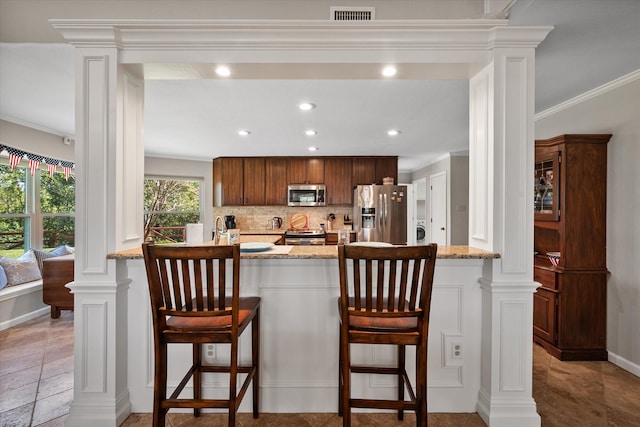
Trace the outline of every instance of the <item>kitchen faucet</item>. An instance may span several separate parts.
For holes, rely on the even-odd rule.
[[[214,227],[214,245],[218,245],[219,243],[220,238],[220,234],[226,232],[226,226],[224,220],[221,216],[217,216],[215,220]],[[222,226],[219,230],[218,225],[218,221],[220,220]]]

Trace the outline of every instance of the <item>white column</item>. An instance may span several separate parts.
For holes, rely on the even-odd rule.
[[[135,70],[126,70],[118,64],[118,50],[113,47],[81,47],[76,50],[76,231],[75,280],[72,286],[75,307],[74,330],[74,397],[65,426],[116,426],[122,423],[131,412],[127,380],[127,292],[129,281],[125,271],[117,270],[115,260],[106,259],[109,253],[139,244],[142,240],[142,198],[143,164],[142,122],[143,82]]]
[[[483,294],[482,335],[482,377],[477,410],[486,423],[492,427],[527,426],[541,426],[532,395],[532,318],[534,283],[532,278],[533,214],[530,190],[533,183],[534,48],[493,48],[493,62],[470,80],[470,214],[469,245],[500,253],[502,258],[487,264],[480,281]]]

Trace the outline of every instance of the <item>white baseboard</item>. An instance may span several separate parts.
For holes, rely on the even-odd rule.
[[[608,354],[608,361],[629,372],[636,376],[640,377],[640,365],[632,362],[628,360],[609,351]]]
[[[8,320],[0,323],[0,331],[1,331],[28,321],[37,317],[50,313],[50,306],[46,306],[39,309]]]

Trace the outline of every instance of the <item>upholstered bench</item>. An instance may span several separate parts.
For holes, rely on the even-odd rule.
[[[74,253],[68,255],[60,256],[44,259],[42,265],[43,302],[51,306],[51,318],[59,318],[61,309],[68,310],[73,310],[74,306],[74,296],[65,285],[74,280]]]

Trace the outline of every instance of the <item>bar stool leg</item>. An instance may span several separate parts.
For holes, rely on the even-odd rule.
[[[201,345],[193,343],[192,348],[192,362],[195,368],[193,375],[193,396],[195,400],[201,399]],[[193,408],[194,417],[200,417],[200,408]]]
[[[153,427],[165,427],[167,409],[162,408],[162,404],[166,399],[167,367],[167,347],[166,342],[156,347],[154,360],[155,366],[154,396],[153,407]]]
[[[404,399],[404,389],[405,387],[403,374],[406,372],[405,365],[405,361],[406,349],[404,345],[398,345],[398,359],[397,363],[398,373],[398,400],[402,402]],[[402,421],[404,418],[404,412],[402,408],[398,412],[398,420]]]
[[[258,308],[255,318],[252,321],[252,364],[255,370],[252,387],[253,387],[253,418],[257,419],[259,415],[259,401],[260,379],[260,308]]]

